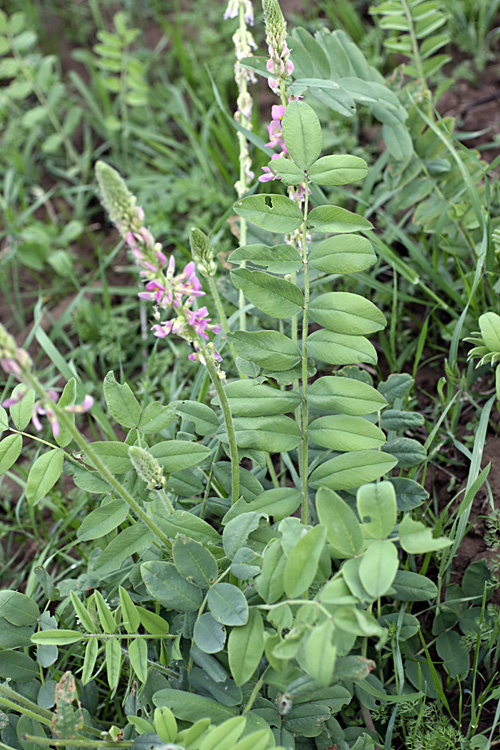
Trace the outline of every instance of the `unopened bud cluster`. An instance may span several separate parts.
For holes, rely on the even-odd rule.
[[[149,453],[145,450],[137,446],[130,446],[128,450],[130,460],[137,474],[146,484],[149,490],[162,490],[165,484],[165,479],[162,468],[158,461]]]
[[[293,71],[294,67],[290,57],[290,51],[286,42],[286,22],[280,7],[278,0],[262,0],[266,32],[266,41],[270,58],[267,63],[266,68],[271,75],[268,81],[270,88],[279,95],[281,94],[281,85]]]
[[[196,264],[199,271],[204,277],[214,276],[217,269],[212,248],[209,239],[202,231],[197,228],[192,228],[190,235],[190,243],[193,260]]]

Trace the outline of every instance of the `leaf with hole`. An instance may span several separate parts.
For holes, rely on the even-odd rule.
[[[358,489],[357,496],[357,510],[363,525],[363,533],[371,538],[384,539],[392,532],[397,520],[397,513],[398,509],[394,487],[389,481],[383,481],[375,484],[365,484]]]
[[[260,194],[241,199],[234,204],[234,210],[241,217],[268,231],[279,233],[289,233],[294,231],[302,225],[303,217],[300,206],[285,196],[274,194]]]

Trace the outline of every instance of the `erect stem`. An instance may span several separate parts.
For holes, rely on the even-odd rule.
[[[208,281],[211,294],[214,300],[221,325],[227,335],[230,334],[230,330],[229,326],[222,303],[219,292],[215,283],[215,280],[213,276],[210,275],[206,276]],[[237,368],[236,357],[236,353],[233,345],[231,341],[228,341],[229,346],[234,362]],[[245,306],[244,296],[242,304],[240,298],[240,309]],[[245,330],[242,323],[241,312],[240,314],[240,324],[243,330]]]
[[[222,408],[225,424],[228,436],[231,465],[232,486],[231,499],[233,505],[239,499],[239,464],[235,432],[228,400],[223,386],[216,368],[210,354],[205,347],[203,341],[200,337],[198,340],[205,361],[206,367],[216,391]]]
[[[109,470],[83,436],[79,432],[67,415],[65,411],[59,407],[56,403],[52,403],[52,408],[58,420],[69,432],[80,449],[114,491],[128,504],[131,509],[152,532],[167,548],[171,550],[171,543],[168,537],[162,532],[134,498]],[[23,377],[34,389],[45,398],[49,398],[39,380],[31,373],[24,372]]]
[[[247,176],[246,172],[247,164],[248,146],[246,138],[242,132],[238,131],[239,152],[239,172],[238,195],[239,199],[243,196],[247,188]],[[240,43],[243,50],[247,45],[247,31],[245,17],[245,7],[243,2],[239,3],[239,19]],[[239,289],[239,317],[241,330],[246,331],[245,297],[243,291]],[[240,246],[245,246],[247,242],[247,222],[245,218],[240,218]],[[244,99],[248,93],[248,89],[246,77],[242,74],[239,84],[239,98]],[[240,109],[241,117],[241,125],[250,129],[251,125]],[[242,262],[241,267],[246,267],[246,262]]]
[[[302,229],[302,259],[304,270],[304,307],[302,331],[302,391],[301,414],[301,427],[302,437],[299,452],[299,466],[301,481],[301,493],[302,497],[301,516],[302,523],[305,525],[309,523],[308,490],[308,416],[307,393],[308,378],[307,355],[308,318],[309,306],[309,283],[308,260],[307,233],[308,195],[309,191],[307,177],[305,183],[304,218]]]

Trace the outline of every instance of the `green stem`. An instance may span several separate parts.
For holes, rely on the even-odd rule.
[[[168,498],[164,490],[165,489],[158,490],[158,494],[167,510],[169,514],[175,513],[174,512],[174,508],[171,502]]]
[[[308,485],[307,481],[308,475],[308,415],[307,392],[308,379],[307,356],[308,317],[309,313],[309,297],[310,293],[309,284],[307,232],[308,198],[308,181],[306,177],[305,185],[304,220],[302,227],[302,259],[304,270],[304,307],[302,331],[302,391],[301,414],[301,426],[302,436],[300,448],[300,459],[299,466],[301,481],[301,493],[302,497],[301,520],[304,525],[309,524]]]
[[[112,741],[92,740],[82,737],[81,739],[57,739],[26,734],[23,735],[23,739],[28,742],[32,742],[37,745],[44,745],[49,746],[64,747],[68,746],[86,748],[93,748],[112,747],[116,750],[117,746],[121,748],[128,748],[133,746],[134,742],[130,741],[120,741],[118,745],[117,742]]]
[[[418,76],[422,86],[422,90],[427,90],[427,85],[425,77],[417,39],[415,32],[415,27],[410,8],[406,0],[401,0],[404,9],[408,24],[413,51],[415,67],[417,68]]]
[[[162,543],[169,549],[171,549],[171,543],[169,539],[148,516],[139,504],[134,498],[123,486],[109,470],[94,451],[91,446],[79,432],[67,415],[65,411],[58,406],[57,403],[52,403],[52,408],[58,420],[68,431],[72,436],[76,444],[105,480],[113,489],[129,506],[132,510]],[[31,373],[24,372],[23,375],[24,379],[39,393],[45,398],[49,398],[39,380]]]
[[[230,409],[226,394],[218,373],[210,354],[205,347],[203,340],[199,337],[198,341],[205,360],[206,367],[219,398],[223,414],[229,442],[229,448],[231,464],[232,486],[232,504],[236,503],[239,497],[239,463],[235,432]]]
[[[266,673],[270,667],[270,665],[268,665],[263,672],[259,679],[256,683],[253,690],[241,715],[246,715],[250,710],[255,700],[256,699],[264,681],[264,676],[265,678]]]
[[[248,151],[248,146],[244,133],[238,132],[239,152],[239,174],[238,197],[241,198],[246,191],[247,187],[246,162]],[[239,8],[239,21],[240,43],[243,50],[247,45],[247,31],[245,17],[245,4],[240,1]],[[244,308],[246,303],[243,291],[239,289],[239,308],[240,312],[239,317],[241,330],[246,331],[246,315]],[[247,220],[241,217],[240,222],[240,246],[246,245],[247,239]],[[247,81],[244,75],[242,75],[239,84],[239,96],[246,96],[248,92]],[[247,118],[241,115],[241,125],[250,129],[251,125]],[[247,262],[243,262],[240,267],[245,268]]]
[[[223,329],[228,336],[231,333],[222,303],[222,301],[213,276],[206,276],[208,281],[211,294],[216,306],[219,319]],[[237,367],[236,358],[236,354],[232,342],[228,340],[229,347],[236,367]],[[240,305],[241,308],[245,303],[243,300],[243,305]],[[240,325],[241,323],[241,314],[240,316]]]

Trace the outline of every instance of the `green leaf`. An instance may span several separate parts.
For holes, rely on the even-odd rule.
[[[376,484],[366,484],[360,487],[357,493],[357,509],[363,525],[363,533],[375,539],[384,539],[392,532],[397,520],[397,506],[395,488],[389,481],[383,481]]]
[[[173,546],[173,554],[175,567],[182,577],[190,581],[203,588],[208,588],[216,580],[218,572],[218,567],[217,562],[212,554],[200,543],[181,535],[178,535]]]
[[[89,640],[86,646],[84,659],[81,677],[82,685],[86,685],[91,679],[97,658],[99,646],[97,639],[94,638]]]
[[[142,410],[138,425],[138,429],[145,434],[150,434],[157,433],[166,428],[172,422],[175,417],[175,409],[173,405],[164,406],[159,402],[151,402]]]
[[[197,647],[203,652],[208,654],[212,654],[220,652],[224,646],[226,638],[226,633],[225,629],[221,623],[215,620],[212,614],[206,612],[196,621],[193,632],[193,640]]]
[[[500,352],[500,316],[493,312],[487,312],[480,316],[479,323],[481,334],[485,344],[491,352]],[[12,413],[12,406],[11,408],[11,415]]]
[[[312,383],[307,390],[307,400],[310,409],[317,411],[334,411],[352,416],[363,416],[378,411],[388,404],[385,399],[374,387],[362,382],[341,376],[324,376]]]
[[[236,440],[238,447],[269,452],[284,452],[292,450],[297,447],[301,439],[300,427],[292,418],[281,415],[271,417],[237,418],[232,421],[236,435]],[[228,443],[227,433],[221,433],[218,438],[224,443]]]
[[[238,740],[244,730],[247,723],[247,716],[237,716],[224,722],[224,723],[214,728],[211,728],[200,744],[200,750],[236,750],[239,746]]]
[[[40,616],[40,612],[36,603],[29,596],[13,590],[5,589],[0,591],[0,617],[17,627],[34,625]]]
[[[123,625],[128,633],[137,633],[140,625],[140,618],[136,607],[126,589],[120,586],[119,591],[122,619]]]
[[[312,630],[307,641],[305,649],[305,661],[304,666],[308,674],[320,685],[325,687],[331,684],[336,658],[336,648],[332,645],[333,627],[333,623],[329,620],[324,620],[321,624]]]
[[[300,397],[297,393],[290,391],[284,391],[264,385],[259,384],[256,380],[247,379],[235,381],[226,385],[225,390],[233,416],[255,417],[289,413],[294,411],[300,404]],[[213,398],[212,403],[220,405],[218,398]]]
[[[303,216],[299,205],[285,196],[274,194],[263,194],[248,197],[236,202],[233,207],[236,213],[243,218],[268,231],[279,233],[290,233],[299,228],[303,222]]]
[[[227,337],[233,344],[237,355],[262,367],[279,372],[289,370],[300,361],[300,352],[296,343],[284,335],[276,331],[265,331],[251,332],[237,331]]]
[[[399,468],[415,466],[426,460],[427,454],[425,447],[415,440],[410,438],[399,437],[387,442],[383,450],[397,459]]]
[[[71,378],[66,384],[57,405],[61,408],[68,406],[72,406],[75,404],[77,388],[76,387],[76,382],[75,378]],[[71,432],[62,425],[60,425],[60,430],[59,434],[55,439],[57,443],[60,447],[64,447],[71,442],[73,438]],[[75,415],[70,413],[65,414],[74,427],[75,419]]]
[[[296,285],[261,271],[250,271],[246,269],[239,269],[231,272],[231,279],[235,287],[242,290],[246,298],[259,309],[269,315],[279,319],[290,318],[302,311],[303,305],[303,295]]]
[[[425,601],[434,599],[437,595],[438,591],[436,584],[432,581],[424,576],[413,572],[400,570],[397,573],[391,589],[396,593],[390,595],[400,601]]]
[[[387,380],[380,384],[378,387],[379,392],[384,396],[388,403],[392,403],[396,399],[402,399],[407,395],[413,386],[414,380],[410,375],[404,373],[400,374],[393,374],[388,377]]]
[[[376,257],[369,239],[356,235],[341,235],[328,238],[317,244],[313,244],[309,256],[309,262],[312,267],[325,273],[344,274],[363,271],[371,267],[376,261]]]
[[[55,630],[47,630],[34,633],[31,638],[32,642],[40,645],[65,645],[78,642],[84,639],[85,637],[81,632],[68,629],[59,629]]]
[[[305,180],[305,174],[304,170],[300,168],[288,158],[280,157],[270,161],[267,165],[271,172],[280,179],[284,185],[289,186],[296,185]]]
[[[73,464],[68,465],[68,473],[73,475],[73,480],[76,486],[91,494],[108,494],[110,491],[110,486],[107,481],[103,480],[98,472],[89,470],[83,466],[71,463]]]
[[[424,419],[423,415],[417,412],[406,411],[393,409],[388,409],[382,414],[381,421],[383,429],[387,431],[391,430],[400,431],[404,431],[408,429],[413,429],[424,424]]]
[[[36,662],[27,655],[21,652],[9,650],[0,652],[0,678],[5,679],[10,679],[16,682],[29,682],[37,677],[39,673],[39,668]]]
[[[154,599],[167,608],[187,612],[194,612],[200,608],[203,598],[201,589],[185,580],[178,572],[173,564],[161,561],[149,561],[141,564],[141,575],[148,591]]]
[[[23,445],[22,435],[16,434],[14,435],[10,435],[0,441],[0,475],[6,472],[17,460],[21,452]]]
[[[362,450],[364,451],[355,451],[337,456],[323,463],[314,470],[310,477],[310,486],[315,487],[327,487],[334,490],[342,490],[355,489],[363,484],[375,481],[392,469],[396,466],[397,460],[380,451]]]
[[[284,718],[283,725],[291,732],[295,734],[307,734],[318,731],[330,717],[330,712],[329,707],[325,704],[313,702],[310,703],[294,706]]]
[[[190,468],[204,461],[211,453],[210,449],[203,445],[189,441],[177,440],[173,439],[157,443],[149,449],[150,454],[154,456],[167,473],[175,472]]]
[[[196,401],[184,400],[175,402],[175,409],[184,419],[193,423],[196,431],[199,435],[205,436],[215,434],[220,425],[217,415],[210,407]]]
[[[336,186],[350,184],[363,179],[368,174],[368,165],[364,160],[356,156],[344,155],[332,155],[319,158],[308,171],[309,180],[314,183],[327,186]]]
[[[323,139],[320,122],[313,109],[303,101],[293,101],[288,104],[282,121],[283,135],[288,153],[301,170],[308,170],[318,158],[321,152]]]
[[[9,419],[6,411],[1,405],[0,407],[0,433],[5,430],[8,429],[9,425]]]
[[[97,558],[94,563],[94,570],[101,575],[120,569],[127,558],[152,544],[153,538],[153,534],[147,527],[139,523],[124,529],[110,542]]]
[[[245,684],[252,676],[258,665],[264,650],[264,626],[260,612],[256,609],[250,609],[248,623],[240,627],[234,627],[231,631],[228,640],[228,649],[229,665],[233,678],[238,686]]]
[[[131,464],[128,452],[128,445],[117,441],[91,442],[91,446],[93,450],[105,465],[109,471],[115,474],[125,473],[131,469]]]
[[[137,638],[130,641],[128,647],[128,654],[132,668],[141,682],[145,683],[148,676],[148,668],[147,657],[148,653],[147,644],[145,640],[141,638]]]
[[[28,425],[31,419],[36,396],[34,390],[28,390],[26,393],[26,387],[20,383],[13,389],[11,397],[15,398],[21,393],[25,392],[24,397],[18,402],[12,405],[9,409],[11,418],[16,428],[21,431],[24,431]]]
[[[229,256],[228,260],[232,263],[250,262],[255,265],[265,267],[270,273],[285,274],[292,273],[298,271],[302,268],[302,260],[296,248],[286,244],[271,246],[260,244],[242,246],[236,250]]]
[[[397,505],[398,511],[409,511],[421,505],[429,496],[428,492],[416,481],[401,477],[393,477],[389,480],[393,485],[396,492]]]
[[[245,546],[249,535],[258,528],[260,519],[267,514],[260,512],[246,512],[231,520],[225,527],[223,534],[223,546],[227,557],[232,560],[238,549]]]
[[[124,522],[128,515],[129,511],[128,505],[122,500],[118,499],[113,499],[92,511],[83,521],[77,532],[77,536],[80,541],[88,541],[100,538],[106,535],[115,529]]]
[[[390,155],[396,162],[407,162],[413,157],[413,142],[406,126],[399,124],[392,126],[384,124],[382,128],[382,135]]]
[[[364,336],[354,336],[337,333],[325,330],[316,330],[307,338],[307,347],[308,355],[328,364],[340,365],[366,363],[377,364],[377,356],[375,348]]]
[[[301,494],[297,489],[286,487],[282,487],[264,491],[249,502],[241,498],[228,510],[223,519],[223,524],[226,524],[234,518],[244,512],[261,511],[273,518],[275,522],[292,515],[300,505],[301,499]]]
[[[94,623],[89,613],[83,603],[79,599],[76,593],[72,590],[70,594],[71,601],[81,625],[90,633],[94,633],[98,630],[98,626]]]
[[[284,571],[284,586],[286,595],[290,598],[300,597],[311,585],[317,573],[320,556],[322,552],[327,533],[323,526],[315,526],[301,537],[288,556]]]
[[[165,706],[157,707],[154,712],[154,726],[157,733],[165,743],[171,743],[175,742],[178,732],[178,728],[176,720],[171,710]]]
[[[333,232],[340,233],[346,233],[370,229],[374,227],[367,219],[345,209],[335,206],[321,206],[313,209],[309,214],[307,220],[307,226],[311,231],[319,233]]]
[[[58,449],[53,449],[38,457],[32,465],[28,476],[26,490],[26,498],[31,505],[36,505],[52,488],[59,478],[62,472],[64,460],[64,453]]]
[[[385,434],[375,425],[364,418],[340,415],[320,417],[309,424],[308,432],[310,440],[316,444],[337,451],[353,451],[380,447],[386,442]]]
[[[269,604],[276,602],[284,594],[284,569],[286,564],[286,560],[281,544],[277,541],[275,541],[266,548],[262,568],[262,573],[255,580],[255,587],[261,598]]]
[[[105,654],[107,678],[110,689],[113,691],[118,687],[121,675],[121,669],[122,657],[120,644],[117,638],[108,639],[105,645]]]
[[[363,549],[363,540],[361,527],[354,513],[344,500],[334,492],[323,488],[318,491],[316,498],[316,505],[319,521],[326,529],[326,537],[331,547],[333,555],[339,559],[352,558],[360,554]]]
[[[309,309],[311,317],[315,322],[333,332],[352,335],[367,335],[383,329],[386,325],[385,317],[372,302],[359,295],[346,292],[333,292],[320,295],[311,302]]]
[[[96,589],[93,595],[97,609],[97,612],[101,626],[106,633],[113,634],[116,630],[116,624],[113,616],[100,591]]]
[[[136,610],[139,616],[140,623],[149,634],[156,635],[166,635],[169,631],[169,626],[168,622],[158,615],[145,609],[137,605]]]
[[[398,570],[398,556],[396,546],[391,542],[387,540],[376,540],[367,549],[361,561],[359,569],[359,573],[362,584],[368,594],[374,598],[378,598],[384,595],[389,590]]]
[[[220,536],[212,526],[202,519],[187,511],[177,510],[173,514],[162,519],[161,528],[174,540],[177,534],[182,534],[203,544],[219,544],[221,540]]]
[[[168,706],[178,719],[192,723],[194,719],[198,720],[206,718],[217,724],[222,722],[234,716],[238,713],[238,709],[223,705],[216,701],[206,697],[178,689],[165,688],[154,693],[153,701],[156,706]]]
[[[247,601],[244,595],[234,584],[223,583],[217,583],[209,590],[207,601],[210,611],[215,620],[225,625],[240,626],[247,623],[249,611]]]
[[[418,521],[414,521],[409,515],[405,515],[399,526],[400,543],[403,549],[410,554],[418,554],[435,551],[452,545],[452,540],[445,537],[434,538],[431,529],[427,528],[424,524]]]
[[[438,655],[443,661],[446,670],[452,679],[462,676],[464,678],[470,667],[470,660],[469,653],[458,633],[454,631],[444,631],[438,637],[436,643],[436,648]]]

